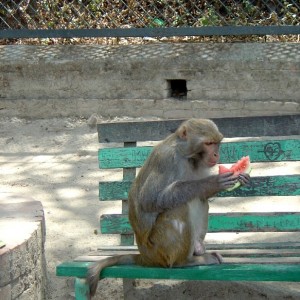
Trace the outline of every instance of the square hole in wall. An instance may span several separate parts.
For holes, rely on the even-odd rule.
[[[186,100],[187,98],[187,87],[186,80],[182,79],[170,79],[172,80],[167,80],[168,90],[168,97],[170,97],[182,100]]]

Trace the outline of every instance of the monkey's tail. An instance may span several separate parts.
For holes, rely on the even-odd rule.
[[[128,254],[124,255],[119,255],[106,258],[100,261],[93,264],[88,268],[87,277],[87,282],[89,286],[91,298],[95,295],[97,288],[98,283],[100,274],[103,269],[107,267],[115,265],[119,265],[132,264],[139,263],[140,259],[140,254]]]

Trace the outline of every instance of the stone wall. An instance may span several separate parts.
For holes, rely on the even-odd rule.
[[[300,95],[299,91],[300,81],[300,43],[250,43],[216,44],[194,43],[182,44],[160,44],[117,46],[89,45],[74,45],[40,46],[18,45],[0,46],[0,114],[27,117],[45,117],[75,115],[88,116],[94,113],[107,117],[120,116],[152,116],[166,118],[174,117],[205,116],[214,117],[223,116],[275,114],[285,114],[299,112]],[[177,79],[184,83],[184,91],[176,89]]]
[[[44,248],[45,238],[45,226],[43,208],[40,202],[29,199],[24,199],[23,197],[9,196],[1,194],[0,204],[1,208],[0,213],[0,234],[1,240],[5,243],[5,247],[0,249],[0,300],[42,300],[46,299],[46,269]]]

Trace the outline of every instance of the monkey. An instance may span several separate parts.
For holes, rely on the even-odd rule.
[[[176,267],[215,264],[221,264],[224,260],[218,252],[207,253],[204,244],[204,240],[208,227],[208,214],[209,208],[208,199],[218,193],[234,186],[238,180],[243,185],[250,183],[250,176],[243,173],[237,176],[230,172],[216,175],[212,174],[211,169],[220,161],[219,149],[223,136],[214,122],[208,119],[189,119],[181,124],[174,133],[170,134],[167,138],[154,147],[151,153],[133,182],[128,195],[129,220],[134,232],[139,254],[128,254],[109,257],[90,266],[87,275],[87,282],[90,287],[90,296],[95,294],[101,270],[109,265],[134,264],[146,266],[171,268]]]

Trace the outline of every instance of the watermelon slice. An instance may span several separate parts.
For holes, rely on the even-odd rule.
[[[244,156],[246,157],[243,157],[234,164],[229,168],[226,167],[222,165],[219,165],[219,174],[230,172],[233,172],[235,176],[241,173],[245,173],[250,174],[251,171],[250,158],[249,156]],[[231,191],[239,187],[242,184],[239,182],[237,182],[234,186],[228,189],[227,190],[227,191]]]

